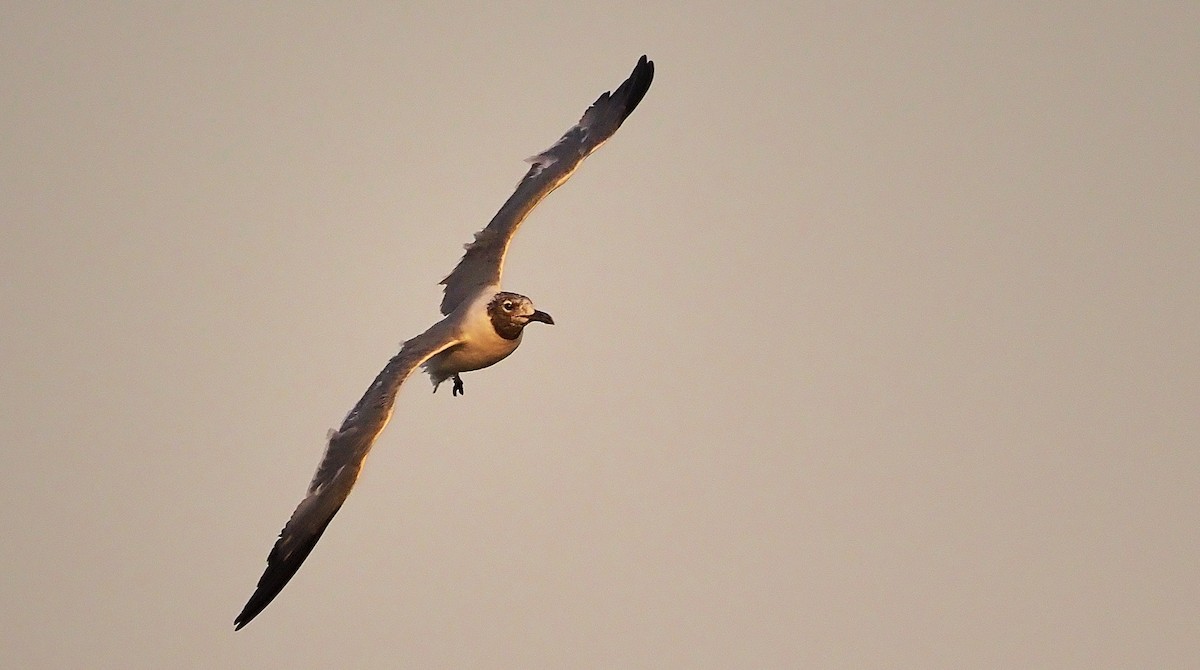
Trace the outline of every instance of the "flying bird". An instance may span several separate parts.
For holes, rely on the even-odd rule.
[[[521,223],[538,203],[570,177],[585,158],[607,141],[639,104],[654,79],[654,64],[642,55],[628,78],[613,91],[601,94],[576,123],[548,149],[526,160],[532,165],[492,220],[466,245],[463,257],[445,279],[440,311],[444,317],[422,333],[403,343],[400,350],[383,368],[337,430],[330,431],[326,450],[304,497],[281,532],[268,557],[267,566],[249,600],[235,620],[235,630],[241,629],[267,607],[296,573],[350,493],[375,440],[388,423],[400,385],[420,366],[429,375],[436,391],[441,382],[452,380],[452,397],[464,392],[461,373],[486,368],[508,357],[520,345],[525,327],[534,321],[553,325],[550,315],[535,308],[532,301],[523,295],[500,290],[505,254]]]

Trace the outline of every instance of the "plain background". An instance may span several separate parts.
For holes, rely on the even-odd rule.
[[[1019,10],[1014,3],[638,3],[459,4],[7,3],[0,29],[0,311],[0,477],[0,665],[9,668],[660,668],[1195,668],[1200,661],[1200,298],[1200,4],[1067,2]],[[297,578],[249,628],[234,634],[231,621],[253,589],[273,540],[305,488],[333,428],[400,344],[436,320],[440,281],[525,172],[520,160],[549,146],[599,93],[620,84],[642,52],[657,62],[657,81],[623,129],[530,217],[510,253],[505,287],[530,295],[559,325],[532,329],[512,359],[466,378],[465,398],[431,394],[426,378],[412,378],[353,495]]]

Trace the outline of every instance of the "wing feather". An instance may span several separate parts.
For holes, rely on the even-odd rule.
[[[282,530],[267,559],[267,566],[254,592],[235,621],[235,630],[241,629],[272,601],[296,573],[348,496],[358,477],[373,443],[390,419],[398,390],[407,377],[420,365],[436,354],[457,344],[458,340],[448,335],[442,321],[422,334],[404,343],[399,353],[390,360],[347,416],[338,430],[330,432],[326,450],[306,494]]]
[[[465,246],[465,253],[454,269],[441,283],[445,286],[441,309],[442,314],[447,315],[483,287],[499,285],[507,248],[521,223],[540,201],[568,179],[584,159],[610,138],[637,106],[649,88],[654,76],[654,64],[643,55],[627,79],[614,91],[602,94],[585,112],[578,123],[572,127],[549,149],[528,159],[531,166],[512,194],[485,228],[476,234],[474,240]]]

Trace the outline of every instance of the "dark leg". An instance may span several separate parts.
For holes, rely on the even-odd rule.
[[[465,394],[464,386],[461,378],[457,373],[452,376],[453,381],[452,396],[456,396]]]

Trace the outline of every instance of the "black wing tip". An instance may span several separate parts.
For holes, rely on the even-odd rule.
[[[627,80],[623,82],[614,94],[614,97],[625,96],[624,106],[622,121],[630,115],[639,104],[647,92],[653,80],[655,71],[654,62],[648,59],[647,55],[642,54]]]
[[[240,630],[251,621],[269,605],[282,590],[294,575],[303,561],[302,557],[299,561],[290,561],[284,564],[268,565],[254,592],[234,621],[234,631]],[[311,551],[311,546],[307,548]]]
[[[614,90],[603,93],[589,107],[588,114],[596,112],[609,117],[613,132],[632,114],[647,92],[654,78],[654,62],[648,60],[646,55],[642,55],[638,61],[628,78]]]
[[[275,593],[268,597],[260,597],[261,591],[257,590],[255,592],[234,621],[234,630],[238,631],[242,629],[260,613],[261,613],[274,597]]]
[[[234,631],[240,630],[251,621],[267,607],[290,581],[310,554],[341,506],[340,504],[319,529],[289,556],[281,559],[278,555],[278,541],[268,558],[268,565],[258,583],[254,592],[234,621]]]
[[[315,544],[318,536],[305,546],[298,557],[294,559],[278,563],[268,562],[268,566],[253,593],[235,620],[234,631],[240,630],[265,609],[278,595],[295,574]]]

